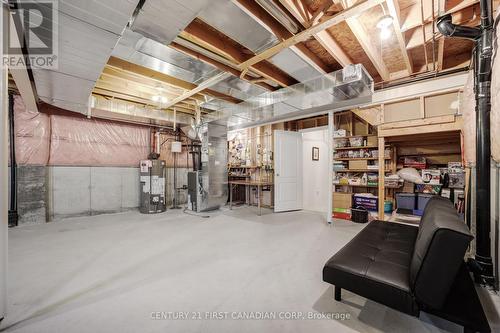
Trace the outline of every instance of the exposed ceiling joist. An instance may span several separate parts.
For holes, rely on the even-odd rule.
[[[191,90],[186,92],[180,96],[169,102],[165,105],[165,108],[170,108],[174,106],[178,103],[183,101],[204,90],[227,78],[231,76],[231,74],[229,73],[223,72],[225,73],[220,73],[204,81],[199,85],[195,88]]]
[[[380,51],[374,45],[371,38],[362,23],[354,16],[346,18],[346,22],[349,27],[361,46],[381,77],[385,81],[390,81],[390,72],[385,64]],[[346,8],[354,8],[354,6],[351,6],[352,1],[346,1],[334,0],[336,4],[337,4],[344,8],[344,11],[349,10]],[[380,4],[386,1],[385,0],[378,3]],[[345,7],[346,5],[351,7]]]
[[[346,21],[351,30],[356,37],[361,46],[383,80],[386,81],[390,80],[390,72],[385,64],[380,52],[375,46],[372,41],[371,37],[366,31],[364,27],[360,21],[356,18],[348,18]]]
[[[242,72],[232,66],[227,65],[201,53],[191,49],[188,47],[181,45],[176,42],[172,42],[169,46],[185,54],[195,58],[208,64],[210,64],[223,71],[228,72],[249,82],[254,82],[255,78],[247,74],[242,77]],[[256,84],[270,91],[276,90],[276,88],[264,82],[258,82]]]
[[[334,25],[344,21],[349,18],[359,15],[369,9],[384,2],[386,0],[365,0],[331,17],[316,25],[311,27],[280,43],[260,53],[239,65],[239,69],[243,70],[247,69],[256,64],[277,54],[282,50],[290,47],[306,40],[312,36]]]
[[[236,5],[254,19],[262,26],[279,38],[281,40],[288,39],[294,35],[284,27],[270,14],[253,0],[232,0]],[[292,47],[292,51],[317,70],[322,73],[326,73],[330,71],[329,67],[314,53],[303,43],[299,43]]]
[[[199,45],[209,48],[213,51],[222,55],[231,60],[237,65],[251,58],[253,53],[214,28],[199,19],[194,19],[179,36],[183,37]],[[241,71],[250,70],[274,82],[285,88],[298,82],[287,74],[269,62],[265,61],[254,65],[244,69],[240,69]]]
[[[403,11],[401,16],[405,18],[402,23],[401,28],[403,32],[419,27],[422,23],[422,15],[421,13],[422,9],[419,1],[413,5],[408,7]],[[466,9],[479,3],[479,0],[464,0],[455,5],[454,7],[450,8],[446,11],[446,0],[435,0],[435,18],[439,15],[450,14],[454,14],[462,11]],[[432,11],[430,7],[426,5],[424,12],[424,23],[432,23]],[[437,7],[441,5],[441,8]]]
[[[141,75],[149,78],[154,79],[166,84],[184,89],[185,91],[189,91],[197,88],[197,85],[174,77],[151,69],[146,67],[131,63],[121,59],[114,57],[110,57],[107,65],[114,67],[133,73]],[[236,104],[243,101],[228,95],[209,89],[205,89],[202,93],[216,98],[224,100],[228,102]]]
[[[398,0],[387,0],[386,4],[388,7],[389,13],[393,18],[393,26],[404,61],[409,74],[413,74],[413,63],[410,57],[406,47],[406,43],[405,38],[401,30],[401,20],[399,4]]]
[[[324,30],[313,35],[313,36],[341,66],[345,67],[346,66],[353,63],[353,62],[350,58],[343,50],[334,38],[330,34],[328,31]],[[304,19],[304,18],[301,14],[301,8],[304,8],[298,6],[295,1],[289,0],[279,0],[283,5],[294,17],[297,20],[301,23],[304,28],[309,28],[312,26],[310,21]],[[315,23],[317,23],[318,19]]]

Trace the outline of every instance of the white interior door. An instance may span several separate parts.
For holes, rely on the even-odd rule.
[[[274,133],[274,154],[275,172],[274,176],[275,184],[274,194],[275,198],[274,203],[274,212],[281,212],[303,209],[303,202],[302,195],[303,191],[302,174],[303,167],[302,162],[302,134],[297,132],[283,131],[276,130]]]

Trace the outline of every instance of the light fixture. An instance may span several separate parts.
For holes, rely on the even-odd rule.
[[[166,97],[158,95],[154,95],[153,97],[152,95],[152,101],[156,103],[165,104],[169,101],[168,100]]]
[[[384,15],[378,22],[376,26],[379,30],[380,28],[380,37],[383,41],[387,39],[391,36],[392,32],[391,33],[390,27],[393,23],[393,17],[389,15]]]
[[[393,22],[393,17],[389,15],[384,15],[378,22],[376,26],[380,29],[389,28],[390,26]]]
[[[388,28],[384,28],[380,30],[380,38],[383,40],[387,40],[392,34],[391,30]]]

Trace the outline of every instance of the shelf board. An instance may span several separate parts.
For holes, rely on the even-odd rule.
[[[360,135],[348,136],[340,137],[336,137],[332,138],[335,140],[340,139],[346,139],[360,137],[376,137],[378,136],[373,134],[369,134],[367,135]]]
[[[364,149],[368,149],[377,148],[378,150],[378,146],[362,146],[358,147],[342,147],[334,148],[334,150],[349,150]]]
[[[334,161],[349,161],[354,160],[352,161],[359,160],[378,160],[378,156],[377,158],[370,157],[372,158],[334,158]],[[386,157],[385,160],[389,160],[391,159],[390,157]]]
[[[349,185],[333,184],[333,186],[343,186],[354,187],[371,188],[377,188],[380,186],[376,185]],[[389,187],[385,186],[384,189],[398,189],[403,187]]]
[[[377,169],[342,169],[344,170],[337,169],[339,170],[334,170],[334,172],[366,172],[373,173],[377,173],[380,171]],[[391,172],[393,172],[390,170],[385,170],[386,173]]]

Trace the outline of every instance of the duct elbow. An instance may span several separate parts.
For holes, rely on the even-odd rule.
[[[448,14],[438,18],[437,23],[438,29],[443,36],[448,37],[453,37],[469,39],[473,40],[477,40],[481,35],[481,30],[477,28],[473,28],[469,27],[456,25],[452,23],[452,14]]]

